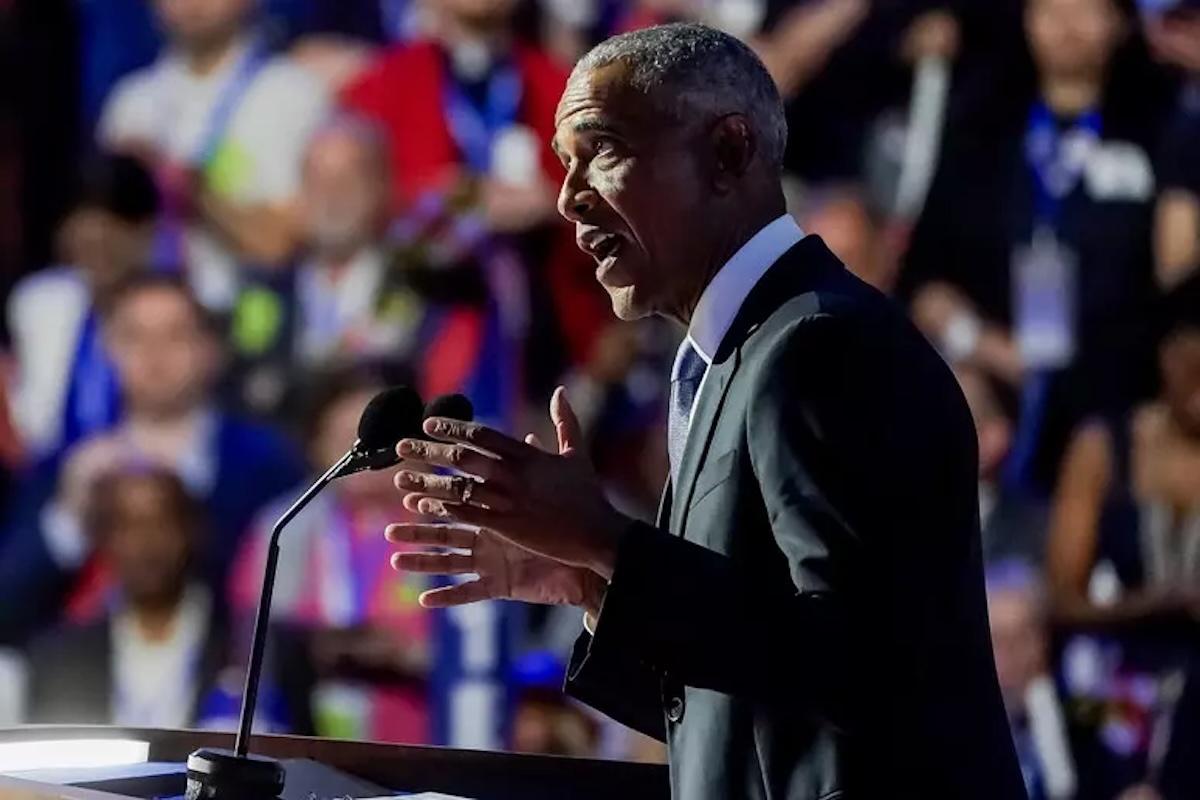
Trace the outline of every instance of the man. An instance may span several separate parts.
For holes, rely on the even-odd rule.
[[[562,360],[574,365],[587,362],[607,320],[603,296],[582,268],[587,259],[574,248],[568,228],[555,217],[555,188],[560,172],[554,156],[541,142],[550,135],[553,111],[567,76],[545,51],[521,41],[514,28],[520,4],[514,0],[441,0],[433,6],[437,23],[430,35],[392,47],[342,92],[345,106],[380,123],[388,140],[392,184],[401,207],[440,201],[455,213],[454,227],[474,230],[481,219],[488,233],[502,238],[520,254],[521,273],[496,282],[505,284],[501,298],[530,295],[533,325],[526,359],[532,382],[546,385],[562,372]]]
[[[104,154],[83,168],[77,195],[58,233],[61,263],[26,276],[16,284],[7,306],[7,321],[18,372],[11,397],[15,419],[25,447],[35,460],[66,448],[114,423],[121,413],[112,368],[100,334],[99,311],[114,287],[149,264],[161,202],[152,176],[134,158]]]
[[[259,276],[243,285],[234,309],[231,338],[235,356],[232,372],[239,401],[255,413],[273,418],[289,410],[306,372],[353,359],[408,358],[419,322],[420,300],[397,279],[384,238],[388,220],[389,188],[384,142],[372,124],[356,118],[342,116],[322,126],[311,139],[306,152],[300,204],[306,255],[291,269]]]
[[[469,527],[395,525],[392,540],[454,547],[456,552],[396,555],[401,569],[477,574],[480,579],[428,593],[425,603],[446,606],[496,596],[585,606],[590,613],[568,671],[567,691],[625,723],[668,741],[675,798],[884,798],[912,796],[1006,800],[1025,797],[990,653],[980,554],[975,451],[971,416],[950,370],[894,306],[846,271],[818,238],[804,236],[786,214],[780,178],[787,129],[778,92],[760,61],[738,40],[703,26],[684,24],[646,29],[604,42],[578,63],[558,110],[554,146],[567,170],[559,200],[621,318],[666,314],[689,328],[676,360],[668,425],[672,475],[657,526],[629,521],[612,508],[579,451],[580,429],[561,391],[550,402],[560,451],[553,455],[474,424],[429,419],[425,428],[445,443],[403,440],[398,452],[425,464],[452,466],[469,477],[399,472],[407,506]]]
[[[198,297],[211,309],[226,310],[233,301],[243,267],[277,267],[291,257],[300,232],[294,202],[299,187],[302,156],[310,134],[325,117],[329,97],[320,82],[299,66],[269,54],[249,23],[257,0],[155,0],[156,15],[170,38],[169,50],[156,63],[125,78],[114,91],[103,112],[98,137],[106,147],[136,154],[154,167],[164,191],[175,235],[165,240],[161,260],[184,266]]]

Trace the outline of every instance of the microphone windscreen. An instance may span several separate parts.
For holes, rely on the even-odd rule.
[[[461,394],[449,394],[436,397],[425,407],[424,418],[438,417],[466,421],[472,421],[474,417],[473,405],[469,399]]]
[[[370,401],[360,417],[357,434],[364,450],[374,450],[394,447],[401,439],[421,437],[424,407],[421,398],[415,390],[407,386],[397,386],[382,391]]]

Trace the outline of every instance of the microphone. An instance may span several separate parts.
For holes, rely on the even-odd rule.
[[[446,418],[470,422],[474,420],[474,412],[472,402],[465,396],[457,393],[442,395],[433,400],[424,408],[424,419],[434,417]]]
[[[234,751],[203,748],[191,754],[187,761],[188,796],[219,800],[223,795],[243,797],[276,797],[283,788],[285,771],[277,761],[247,755],[263,664],[271,603],[279,556],[279,540],[284,529],[326,486],[335,480],[361,471],[385,469],[400,463],[394,448],[400,440],[421,435],[423,414],[422,400],[416,391],[405,385],[382,391],[370,401],[360,419],[357,439],[352,447],[302,494],[283,514],[272,527],[257,612]]]

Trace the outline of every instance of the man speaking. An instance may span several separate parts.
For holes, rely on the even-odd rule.
[[[403,441],[399,453],[408,460],[455,469],[456,476],[402,470],[396,477],[408,508],[458,525],[394,525],[391,540],[457,550],[394,555],[397,569],[479,577],[423,596],[426,606],[447,606],[494,598],[579,605],[589,612],[569,669],[567,692],[627,724],[669,743],[673,797],[688,800],[735,798],[810,800],[897,798],[1012,800],[1025,796],[1000,698],[990,648],[980,556],[975,437],[968,408],[949,369],[891,302],[850,275],[817,237],[804,236],[785,212],[780,169],[787,135],[781,100],[767,70],[744,43],[703,25],[677,24],[642,30],[601,43],[577,64],[559,106],[553,146],[567,170],[559,201],[621,319],[662,313],[688,328],[673,369],[669,421],[671,476],[656,527],[632,521],[613,510],[581,452],[580,428],[560,388],[550,405],[559,440],[554,454],[476,424],[434,419],[425,424],[435,442]]]

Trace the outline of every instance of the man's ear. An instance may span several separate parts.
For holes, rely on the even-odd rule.
[[[730,192],[750,169],[757,151],[757,141],[750,123],[742,114],[728,114],[714,124],[709,135],[709,145],[712,156],[714,189],[723,194]]]

